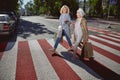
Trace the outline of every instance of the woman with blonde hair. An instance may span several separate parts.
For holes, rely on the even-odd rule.
[[[63,5],[61,9],[60,8],[60,12],[61,14],[59,19],[60,23],[59,29],[57,35],[57,39],[56,39],[54,47],[51,51],[53,51],[54,54],[56,51],[56,49],[63,35],[65,35],[65,36],[70,47],[68,50],[71,50],[72,48],[72,44],[70,38],[70,31],[69,26],[71,22],[71,19],[69,13],[70,11],[68,6],[67,5]]]

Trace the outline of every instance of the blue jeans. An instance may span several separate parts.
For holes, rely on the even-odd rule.
[[[72,46],[72,44],[70,38],[63,29],[62,34],[63,35],[59,38],[60,37],[57,37],[54,47],[56,49],[60,41],[62,36],[65,35],[66,38],[70,47]]]

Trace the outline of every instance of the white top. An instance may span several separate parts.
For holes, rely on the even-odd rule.
[[[61,14],[59,19],[60,21],[60,26],[57,28],[60,29],[59,32],[58,37],[61,37],[62,35],[62,30],[64,30],[66,32],[67,36],[71,37],[70,36],[70,27],[69,27],[71,20],[70,15],[67,13],[63,14]],[[65,21],[68,21],[66,24]]]
[[[70,16],[67,12],[66,14],[61,14],[60,17],[60,24],[62,27],[62,29],[66,29],[68,26],[70,22],[71,21]],[[65,22],[65,21],[70,21],[66,23]]]
[[[80,24],[81,22],[82,17],[81,19],[76,21],[75,24],[75,30],[74,28],[75,35],[76,37],[81,36],[82,36],[83,32],[82,34],[82,29]]]

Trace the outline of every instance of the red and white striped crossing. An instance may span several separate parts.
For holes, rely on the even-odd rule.
[[[52,39],[29,40],[27,41],[7,42],[0,43],[0,80],[119,80],[120,78],[120,40],[119,33],[107,31],[102,29],[98,30],[99,29],[92,28],[90,27],[89,29],[90,31],[99,32],[97,33],[101,32],[104,34],[89,35],[89,41],[92,43],[94,51],[94,58],[89,62],[87,62],[80,58],[72,59],[71,60],[72,54],[72,52],[69,52],[67,51],[68,45],[65,39],[61,44],[58,45],[57,51],[58,55],[52,55],[52,53],[49,49],[53,48],[54,42],[54,40]],[[79,55],[80,54],[81,50],[80,48],[78,51]]]

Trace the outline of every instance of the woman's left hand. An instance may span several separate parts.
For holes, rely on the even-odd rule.
[[[75,21],[72,21],[71,24],[74,25],[75,25]]]
[[[63,22],[67,23],[70,22],[66,20]]]

